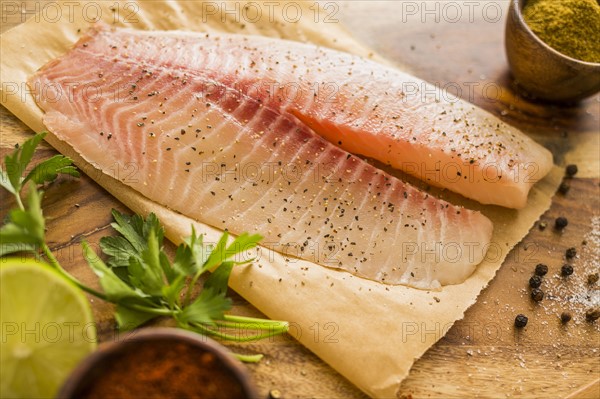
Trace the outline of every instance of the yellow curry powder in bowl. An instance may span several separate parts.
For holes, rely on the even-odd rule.
[[[523,9],[523,16],[530,29],[544,42],[559,52],[572,58],[588,62],[600,63],[600,6],[596,0],[528,0]]]

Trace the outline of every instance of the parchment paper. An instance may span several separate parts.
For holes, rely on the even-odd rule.
[[[292,335],[366,393],[375,397],[395,397],[400,383],[407,375],[414,361],[446,333],[455,321],[462,318],[466,309],[474,303],[481,290],[491,281],[510,249],[522,239],[542,213],[549,208],[552,196],[561,178],[561,172],[556,168],[532,189],[527,207],[520,211],[480,205],[446,194],[451,201],[479,209],[494,222],[493,244],[486,259],[466,282],[434,292],[423,291],[401,286],[386,286],[296,259],[286,259],[283,255],[262,249],[259,260],[252,265],[238,268],[232,274],[231,286],[270,318],[292,321]],[[65,52],[79,38],[78,29],[85,30],[95,15],[100,13],[104,21],[121,26],[133,26],[143,29],[170,29],[241,32],[307,41],[385,61],[354,41],[338,23],[315,22],[314,2],[293,2],[301,8],[303,17],[297,22],[280,12],[266,15],[267,7],[262,3],[254,3],[262,7],[265,14],[254,23],[238,17],[246,2],[233,2],[241,5],[240,11],[227,14],[207,8],[208,3],[221,8],[222,2],[181,1],[175,2],[156,1],[117,3],[111,2],[91,2],[86,12],[82,2],[56,3],[63,12],[58,20],[36,17],[1,36],[1,62],[2,104],[35,131],[45,130],[41,120],[42,112],[35,104],[25,84],[27,77],[49,60]],[[112,178],[93,170],[66,144],[49,135],[47,141],[62,153],[75,159],[77,164],[101,185],[134,211],[143,214],[155,212],[165,225],[168,238],[176,243],[190,234],[190,224],[194,223],[197,230],[205,234],[207,242],[216,241],[222,232],[155,204]],[[320,335],[313,333],[317,322]]]

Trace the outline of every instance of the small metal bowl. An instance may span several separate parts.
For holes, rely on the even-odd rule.
[[[511,0],[508,15],[505,33],[505,45],[509,64],[517,85],[531,96],[553,102],[576,102],[594,94],[600,90],[600,63],[587,62],[575,59],[565,55],[552,48],[535,35],[524,20],[522,10],[528,0]]]
[[[245,367],[235,359],[220,345],[208,338],[189,332],[173,328],[147,328],[132,332],[122,340],[104,343],[93,353],[81,362],[71,374],[58,393],[57,398],[65,399],[107,397],[140,397],[139,384],[143,384],[143,389],[150,389],[152,398],[188,397],[197,398],[257,398],[258,394]],[[176,348],[185,349],[186,354],[194,355],[194,361],[186,363],[183,358],[177,357],[177,363],[165,366],[168,357],[162,349]],[[178,386],[175,379],[162,378],[167,375],[186,375],[186,386]],[[154,353],[152,360],[143,362],[142,353]],[[118,384],[110,384],[116,380],[121,382]],[[164,386],[168,382],[168,390]],[[137,384],[138,390],[133,387]],[[175,359],[171,356],[170,361]]]

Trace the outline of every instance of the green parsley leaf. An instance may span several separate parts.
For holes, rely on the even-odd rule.
[[[254,248],[263,237],[257,234],[253,235],[246,233],[239,235],[230,245],[226,247],[228,237],[228,233],[226,231],[222,236],[220,240],[210,254],[203,266],[203,270],[209,270],[222,263],[230,260],[237,264],[244,264],[252,262],[255,258],[243,259],[239,255],[236,260],[236,255],[242,254],[251,249]]]
[[[238,254],[242,254],[256,247],[263,238],[261,235],[257,234],[251,235],[247,233],[242,233],[244,234],[239,235],[227,249],[226,256],[226,260],[230,259]],[[243,259],[233,260],[237,264],[246,264],[254,261],[254,258],[250,258],[248,259]]]
[[[43,132],[34,136],[30,139],[26,141],[11,154],[5,157],[5,166],[6,170],[0,168],[0,185],[15,196],[20,208],[24,209],[21,203],[20,192],[27,182],[32,181],[37,184],[41,184],[55,180],[58,174],[67,174],[72,176],[79,177],[79,173],[72,164],[72,160],[61,155],[57,155],[38,164],[25,176],[25,172],[34,155],[36,148],[48,132]]]
[[[120,330],[124,331],[131,330],[158,316],[148,312],[132,309],[125,306],[118,304],[116,310],[115,315],[115,319]]]
[[[0,256],[4,256],[9,254],[23,252],[31,252],[36,253],[39,247],[39,243],[28,234],[28,231],[14,224],[10,223],[3,226],[0,230]]]
[[[197,235],[194,227],[192,224],[192,233],[190,237],[185,240],[185,245],[180,245],[177,250],[173,267],[180,273],[190,276],[197,274],[202,266],[206,261],[210,254],[210,248],[203,245],[203,235]]]
[[[178,278],[182,276],[176,269],[174,269],[166,253],[161,250],[159,256],[161,268],[167,283],[169,284],[173,282]]]
[[[146,238],[143,234],[143,222],[141,217],[137,215],[130,217],[122,214],[114,209],[112,213],[115,222],[110,225],[123,236],[132,246],[136,252],[141,253],[147,246]]]
[[[41,201],[43,193],[36,190],[35,185],[31,184],[29,190],[27,198],[27,206],[26,210],[14,209],[9,213],[9,222],[0,228],[0,256],[13,253],[24,251],[28,252],[35,251],[44,243],[44,235],[45,223],[41,207]]]
[[[21,222],[23,226],[27,226],[33,237],[39,241],[40,243],[44,241],[45,235],[45,221],[42,210],[41,205],[43,194],[43,192],[38,192],[34,184],[30,184],[29,191],[27,197],[27,215],[23,215],[19,212],[11,213],[11,219],[14,223]]]
[[[196,299],[192,303],[185,307],[178,317],[178,321],[188,324],[190,323],[211,324],[216,320],[223,319],[225,311],[231,309],[232,303],[231,299],[227,298],[223,293],[219,293],[215,290],[210,288],[204,288]]]
[[[192,251],[189,246],[185,245],[181,245],[176,248],[175,258],[172,266],[174,270],[177,274],[187,276],[191,276],[195,274],[197,270],[196,263],[192,254]]]
[[[10,178],[7,172],[0,168],[0,185],[12,194],[17,196],[17,192],[11,183]]]
[[[140,215],[128,216],[113,209],[112,214],[115,222],[110,225],[122,235],[111,237],[104,237],[100,239],[100,247],[103,253],[109,256],[107,262],[110,267],[129,267],[131,257],[134,257],[141,261],[142,252],[148,247],[148,241],[151,231],[155,231],[156,239],[161,247],[164,239],[164,229],[154,214],[150,214],[145,221]]]
[[[144,222],[142,216],[136,215],[139,219],[143,221],[142,230],[142,234],[145,238],[149,237],[150,232],[153,231],[155,232],[159,245],[162,246],[164,239],[164,229],[156,215],[154,213],[150,213]]]
[[[125,268],[129,266],[129,259],[132,257],[139,259],[139,254],[131,244],[131,243],[121,236],[108,236],[100,238],[100,248],[104,254],[108,255],[107,264],[112,268],[117,268],[121,267]]]
[[[79,177],[80,175],[76,168],[72,164],[72,160],[62,155],[56,155],[51,158],[41,162],[35,166],[23,181],[23,184],[30,180],[34,181],[37,184],[42,184],[46,182],[51,182],[55,180],[59,174],[66,174],[75,177]]]
[[[217,294],[225,294],[227,290],[229,278],[235,262],[224,262],[217,267],[211,274],[210,276],[205,282],[202,289],[210,289],[214,290]]]
[[[162,296],[162,288],[165,284],[161,262],[160,250],[157,236],[153,230],[149,233],[147,248],[141,252],[141,260],[136,257],[130,257],[128,271],[131,284],[152,297],[158,297]]]
[[[228,231],[225,231],[216,245],[212,250],[202,266],[201,271],[209,270],[220,264],[226,260],[226,246],[229,235]]]
[[[130,252],[132,248],[135,255],[140,256],[142,251],[146,249],[148,245],[148,240],[153,230],[160,247],[164,239],[164,230],[157,218],[152,212],[145,221],[140,215],[128,216],[113,209],[112,214],[115,222],[110,225],[119,232],[129,245],[119,244],[113,242],[110,244],[118,244],[115,248],[115,255],[122,254],[117,249],[123,249],[125,253]],[[123,264],[123,259],[117,259],[116,262]],[[128,257],[124,260],[128,261]]]
[[[44,132],[39,134],[26,141],[11,155],[7,155],[5,159],[6,175],[13,189],[11,192],[16,193],[20,192],[24,178],[23,176],[26,168],[31,160],[35,151],[35,149],[43,139],[47,133]]]
[[[179,275],[171,281],[169,285],[165,285],[162,289],[162,294],[167,303],[170,308],[175,308],[179,302],[182,290],[185,288],[186,280],[186,275]]]
[[[108,300],[115,303],[123,302],[126,299],[130,300],[132,299],[137,300],[138,303],[147,303],[148,295],[139,290],[134,288],[123,281],[114,273],[112,269],[107,266],[89,246],[85,240],[82,244],[84,252],[84,257],[94,272],[99,278],[101,286]]]

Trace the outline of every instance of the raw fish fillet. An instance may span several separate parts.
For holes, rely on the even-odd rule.
[[[249,76],[252,63],[263,62],[254,46],[261,44],[265,57],[280,58],[282,71],[272,70],[273,76],[292,79],[293,61],[286,61],[289,46],[301,60],[309,54],[363,62],[356,58],[297,44],[244,36],[217,36],[177,32],[144,32],[98,26],[91,29],[68,53],[46,65],[28,81],[38,104],[45,112],[43,122],[58,138],[70,144],[86,161],[157,202],[207,224],[236,233],[247,231],[263,234],[265,247],[387,284],[402,284],[425,289],[463,282],[484,258],[491,239],[492,223],[481,213],[458,207],[433,197],[389,175],[324,139],[295,110],[306,109],[301,103],[278,106],[277,89],[270,96],[247,86],[242,76]],[[376,140],[361,137],[359,147]],[[264,76],[261,66],[255,65],[256,77]],[[409,111],[426,117],[422,110]],[[335,118],[327,121],[328,126],[338,122]],[[267,46],[276,46],[271,54]],[[317,102],[307,109],[320,106]]]
[[[551,153],[518,130],[506,124],[487,112],[400,71],[345,53],[305,44],[256,36],[171,33],[146,33],[130,31],[119,31],[102,38],[106,47],[107,55],[127,59],[137,54],[144,56],[144,62],[153,68],[193,68],[194,76],[238,91],[281,113],[291,113],[326,139],[349,152],[373,158],[409,173],[430,184],[446,188],[483,203],[518,208],[525,207],[530,188],[550,171],[553,163]]]
[[[220,36],[211,35],[200,41],[174,36],[159,39],[166,47],[158,60],[159,64],[175,56],[178,62],[196,66],[206,76],[228,86],[232,86],[271,107],[293,114],[320,135],[349,152],[364,155],[392,166],[431,184],[448,189],[485,204],[493,204],[513,208],[525,208],[530,188],[550,171],[553,165],[552,154],[523,133],[481,109],[408,74],[353,55],[320,47],[262,37]],[[140,46],[152,46],[148,41]]]

